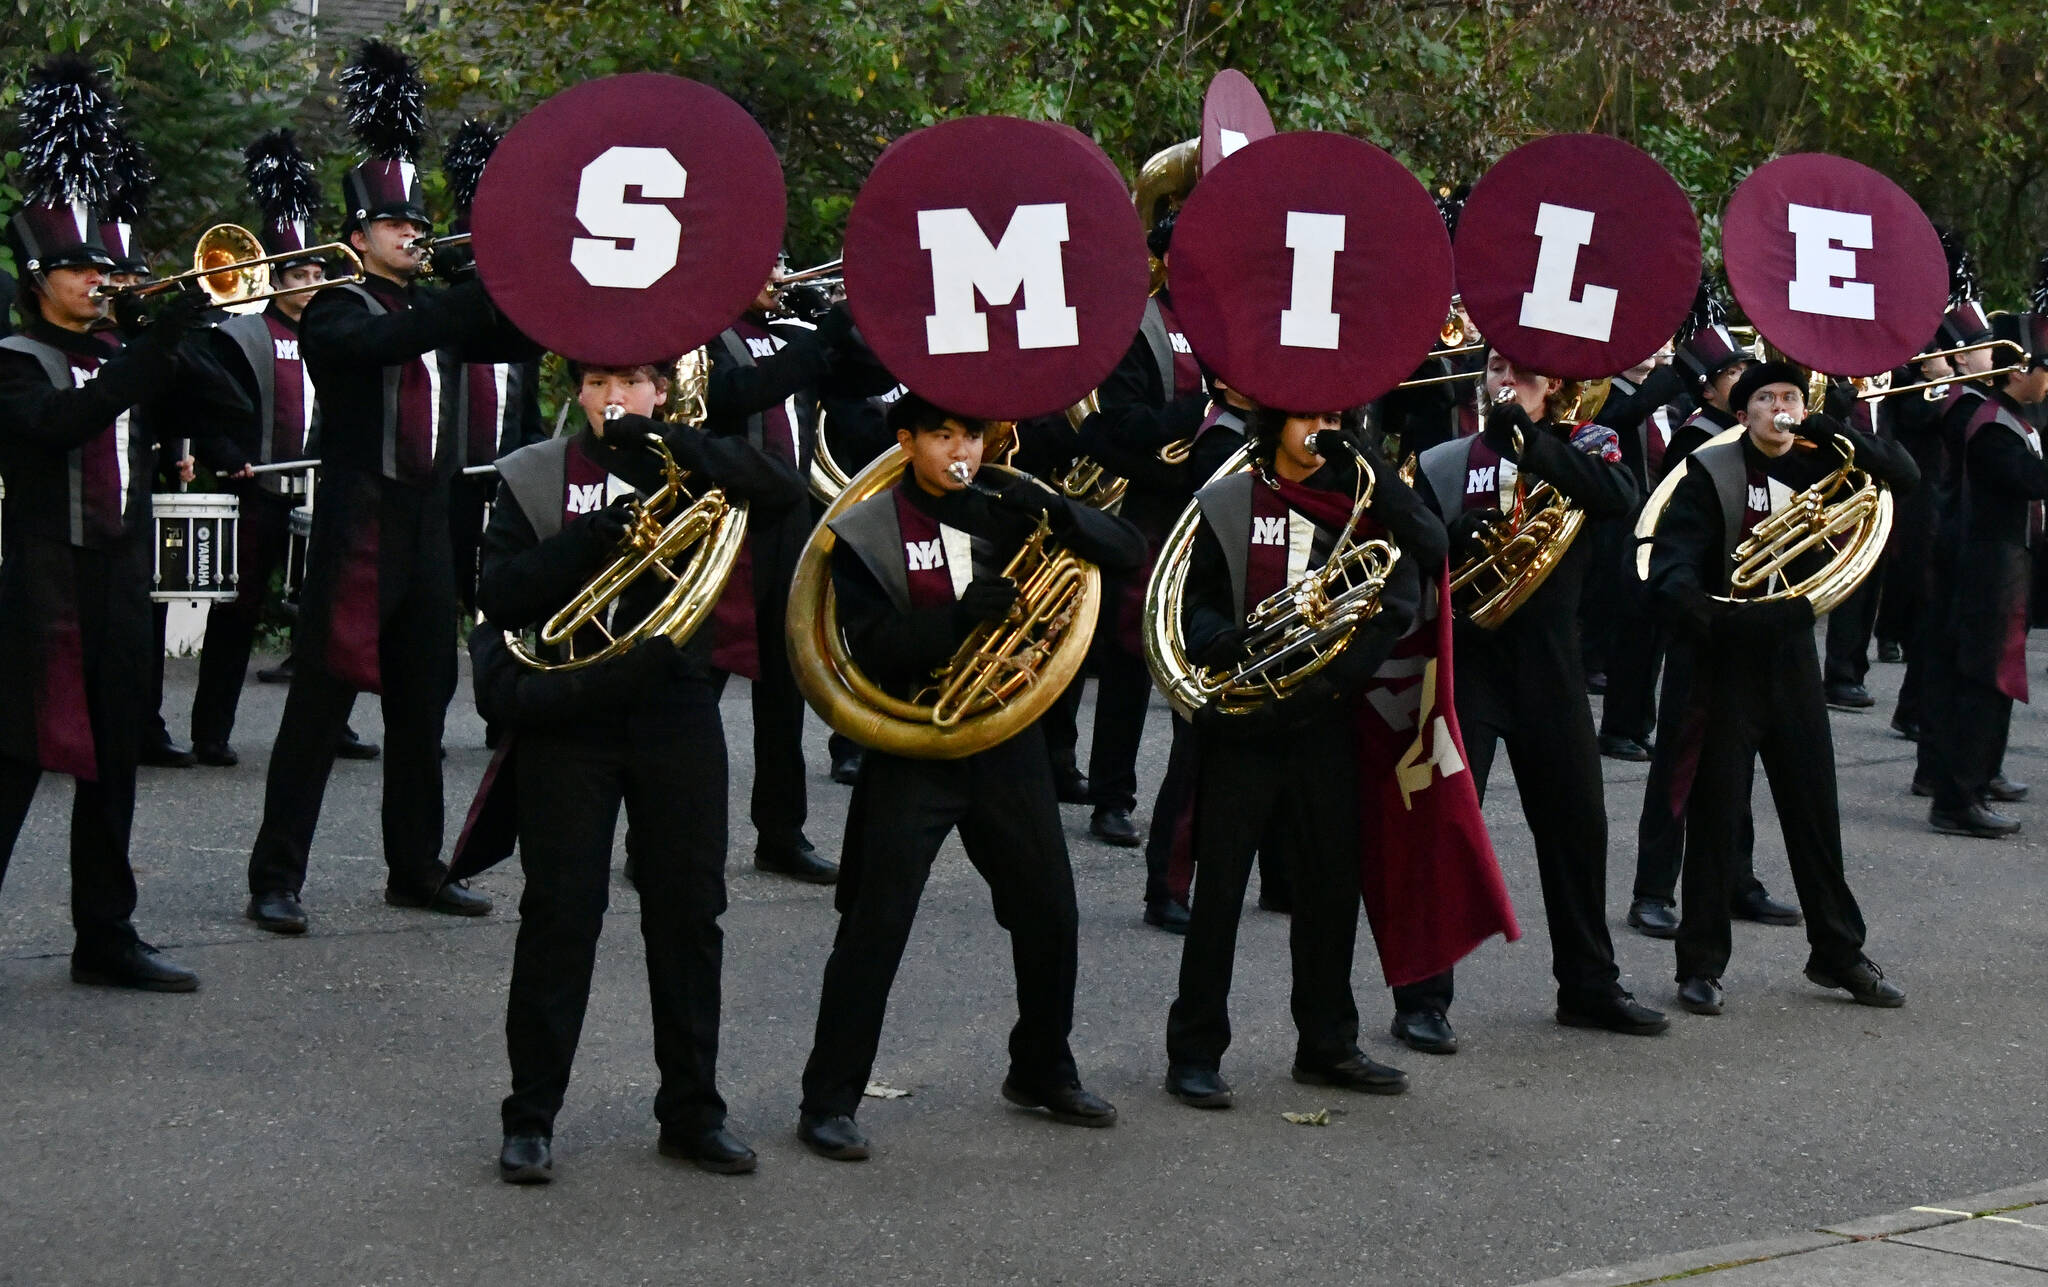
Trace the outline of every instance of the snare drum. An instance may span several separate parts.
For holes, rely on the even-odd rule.
[[[238,596],[238,555],[239,497],[228,493],[177,493],[154,495],[155,545],[155,569],[151,599],[158,602],[195,601],[231,601]]]
[[[283,597],[288,604],[297,606],[306,571],[306,561],[313,524],[313,507],[309,499],[307,503],[292,509],[288,516],[288,545],[282,585]]]

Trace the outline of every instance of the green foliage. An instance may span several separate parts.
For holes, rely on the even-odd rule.
[[[142,231],[151,257],[173,265],[187,257],[201,230],[224,219],[246,222],[240,149],[264,129],[290,121],[315,77],[311,41],[293,26],[287,0],[17,0],[0,9],[0,104],[8,118],[4,132],[11,137],[13,105],[27,72],[51,53],[76,49],[95,61],[124,105],[129,130],[141,141],[161,175]],[[0,203],[10,210],[20,199],[10,180],[19,158],[10,152],[0,162]]]

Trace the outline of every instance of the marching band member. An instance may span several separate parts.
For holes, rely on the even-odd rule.
[[[2032,562],[2043,531],[2043,503],[2048,500],[2048,466],[2042,465],[2040,434],[2026,419],[2026,409],[2048,400],[2048,326],[2040,314],[1999,314],[1993,321],[1993,337],[2019,347],[2021,370],[2002,375],[1965,424],[1952,521],[1956,545],[1951,605],[1935,645],[1945,654],[1939,668],[1944,684],[1925,721],[1934,754],[1930,824],[1936,832],[1992,837],[2018,832],[2019,824],[1988,809],[1987,798],[2014,799],[2014,787],[2000,775],[2014,700],[2027,700],[2026,643]]]
[[[207,333],[217,361],[241,385],[251,413],[217,427],[219,432],[200,440],[200,455],[241,500],[238,540],[239,595],[234,601],[215,604],[208,614],[191,717],[194,754],[202,764],[225,767],[240,762],[230,742],[255,635],[269,597],[271,578],[287,559],[290,512],[300,499],[287,491],[286,475],[255,476],[252,466],[304,458],[317,410],[299,348],[299,322],[313,295],[304,292],[275,297],[259,313],[234,315]],[[260,236],[266,254],[292,255],[311,246],[309,222],[317,203],[317,178],[289,130],[277,130],[256,140],[245,153],[245,176],[265,220]],[[273,289],[307,288],[325,280],[325,260],[309,255],[281,260],[270,269]]]
[[[947,834],[958,828],[970,862],[990,885],[997,920],[1011,935],[1019,1007],[1002,1094],[1015,1105],[1046,1109],[1054,1121],[1083,1126],[1113,1125],[1116,1109],[1082,1087],[1069,1045],[1076,969],[1077,914],[1072,875],[1041,732],[1036,724],[990,749],[957,760],[913,759],[868,749],[850,802],[837,904],[841,919],[824,972],[814,1043],[804,1073],[799,1138],[820,1156],[849,1161],[867,1158],[869,1145],[853,1120],[876,1057],[888,997],[932,862]],[[1017,585],[999,574],[1043,514],[1061,545],[1108,572],[1129,573],[1143,561],[1143,540],[1129,524],[1020,478],[991,496],[969,486],[982,458],[984,422],[953,415],[912,392],[892,406],[888,418],[910,460],[901,483],[836,519],[832,575],[842,630],[855,664],[888,692],[910,697],[981,622],[1003,619],[1017,599]]]
[[[1356,629],[1342,656],[1287,697],[1246,715],[1206,714],[1188,734],[1198,762],[1193,806],[1194,900],[1167,1030],[1167,1092],[1192,1107],[1229,1108],[1234,1097],[1219,1068],[1231,1037],[1227,1006],[1243,898],[1255,851],[1278,833],[1296,906],[1290,924],[1296,1081],[1382,1095],[1406,1090],[1406,1074],[1367,1057],[1358,1045],[1358,1014],[1349,983],[1361,900],[1358,729],[1361,688],[1416,620],[1425,584],[1432,595],[1447,547],[1443,528],[1389,464],[1355,447],[1361,416],[1302,415],[1261,408],[1250,419],[1257,472],[1227,475],[1196,493],[1202,523],[1189,564],[1181,626],[1189,657],[1215,670],[1246,660],[1246,611],[1327,560],[1351,513],[1360,470],[1346,452],[1328,453],[1320,435],[1345,436],[1376,477],[1369,518],[1401,551],[1374,616]]]
[[[1676,946],[1680,1004],[1695,1014],[1720,1014],[1724,995],[1721,981],[1731,954],[1730,903],[1755,762],[1761,757],[1778,812],[1812,950],[1805,974],[1822,987],[1845,989],[1861,1005],[1898,1006],[1905,996],[1862,952],[1866,927],[1844,875],[1832,743],[1814,639],[1811,603],[1804,598],[1746,603],[1715,599],[1727,592],[1733,552],[1745,533],[1839,463],[1836,435],[1852,441],[1858,466],[1897,489],[1913,486],[1918,474],[1904,450],[1820,415],[1805,415],[1806,372],[1786,362],[1750,365],[1729,395],[1744,437],[1697,450],[1658,527],[1650,583],[1673,628],[1672,656],[1691,662],[1691,704],[1702,722],[1696,773],[1688,791],[1683,905]],[[1795,432],[1773,423],[1780,414],[1799,422]],[[1814,450],[1794,453],[1795,437],[1817,445]]]
[[[658,457],[643,444],[659,433],[696,493],[715,485],[759,516],[802,506],[806,490],[789,462],[771,457],[736,435],[715,436],[650,420],[669,398],[668,364],[612,368],[570,363],[583,430],[519,450],[500,462],[501,488],[485,537],[479,597],[487,623],[471,635],[485,716],[509,728],[511,745],[485,782],[511,788],[525,885],[505,1023],[513,1086],[503,1105],[502,1177],[516,1184],[552,1179],[551,1142],[580,1034],[607,903],[613,838],[622,803],[627,814],[646,951],[660,1087],[655,1099],[660,1152],[721,1174],[753,1171],[756,1155],[725,1126],[726,1107],[715,1086],[727,842],[727,761],[708,631],[700,630],[679,650],[663,636],[586,670],[555,674],[527,670],[503,647],[501,631],[535,626],[569,602],[616,554],[632,513],[625,498],[655,491],[663,481]],[[616,607],[619,621],[639,621],[668,588],[650,575],[637,581]]]
[[[1685,793],[1679,786],[1686,765],[1695,760],[1702,729],[1691,694],[1694,652],[1669,650],[1666,629],[1657,626],[1658,646],[1666,655],[1659,699],[1663,729],[1652,755],[1637,834],[1637,860],[1627,924],[1648,937],[1670,939],[1678,932],[1677,891],[1686,846]],[[1737,344],[1707,283],[1700,289],[1705,306],[1695,306],[1696,330],[1676,347],[1675,365],[1683,369],[1698,406],[1658,445],[1654,422],[1647,437],[1651,482],[1659,482],[1682,464],[1698,446],[1739,423],[1730,403],[1730,393],[1754,360],[1749,351]],[[1771,925],[1798,925],[1800,910],[1772,898],[1753,872],[1754,821],[1740,828],[1731,914],[1741,919]]]
[[[838,865],[819,855],[803,831],[809,808],[801,740],[805,706],[789,668],[782,640],[785,609],[795,565],[813,522],[809,510],[800,506],[769,523],[750,523],[740,563],[719,602],[710,628],[715,632],[714,664],[724,673],[749,678],[753,713],[754,767],[750,812],[757,833],[755,865],[758,870],[827,885],[838,880]],[[712,370],[706,398],[710,433],[738,435],[806,475],[813,449],[814,399],[825,393],[877,393],[896,383],[868,361],[844,305],[827,310],[815,325],[791,319],[771,319],[777,289],[771,277],[747,313],[710,345]]]
[[[1592,551],[1575,545],[1533,595],[1497,630],[1483,630],[1460,617],[1455,626],[1456,704],[1469,764],[1482,799],[1497,744],[1505,743],[1536,852],[1552,946],[1560,1023],[1637,1035],[1656,1035],[1668,1026],[1664,1015],[1640,1004],[1622,987],[1605,918],[1606,821],[1598,753],[1577,645],[1577,601]],[[1434,447],[1420,459],[1418,492],[1447,522],[1454,565],[1471,555],[1481,526],[1497,520],[1514,471],[1548,483],[1593,519],[1627,513],[1637,493],[1612,429],[1561,421],[1577,395],[1564,381],[1521,369],[1503,354],[1490,350],[1482,397],[1490,409],[1480,434]],[[1393,1036],[1424,1053],[1453,1053],[1457,1040],[1446,1016],[1455,992],[1452,972],[1394,989]]]
[[[0,563],[0,650],[10,660],[0,697],[0,880],[4,874],[43,771],[67,774],[75,781],[70,833],[71,901],[76,940],[70,963],[73,981],[165,992],[193,991],[199,978],[140,939],[131,921],[138,895],[129,856],[139,749],[151,666],[149,477],[163,420],[143,407],[181,385],[194,359],[185,343],[206,309],[203,297],[172,291],[151,320],[131,295],[116,300],[121,341],[102,330],[108,305],[101,291],[114,267],[92,206],[114,112],[94,71],[77,58],[57,58],[32,76],[21,97],[26,202],[6,226],[21,281],[19,333],[0,342],[0,475],[7,489],[5,560]]]
[[[300,896],[325,787],[357,691],[380,693],[386,728],[383,821],[387,903],[459,915],[487,915],[490,899],[443,880],[441,728],[456,676],[454,580],[446,525],[448,480],[461,460],[460,445],[448,431],[449,383],[462,361],[524,360],[534,348],[504,321],[476,280],[437,292],[417,285],[425,254],[414,242],[431,232],[414,163],[421,123],[418,73],[407,57],[382,43],[368,40],[343,77],[352,125],[373,156],[344,175],[345,235],[364,263],[365,282],[320,292],[301,316],[301,351],[321,409],[321,484],[295,647],[296,665],[269,768],[263,819],[251,851],[246,916],[267,931],[297,935],[308,927]]]

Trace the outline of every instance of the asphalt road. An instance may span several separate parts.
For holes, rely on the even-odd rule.
[[[1396,1051],[1374,956],[1362,942],[1355,981],[1372,1053],[1411,1070],[1412,1093],[1389,1101],[1292,1084],[1284,917],[1247,911],[1234,1001],[1236,1111],[1198,1114],[1159,1091],[1178,941],[1139,924],[1140,859],[1088,840],[1085,808],[1065,811],[1083,913],[1075,1048],[1087,1083],[1123,1110],[1113,1131],[1060,1128],[1006,1107],[997,1096],[1012,1000],[1006,945],[957,846],[940,858],[896,989],[876,1078],[912,1094],[863,1108],[877,1157],[858,1167],[812,1158],[791,1134],[822,962],[835,924],[828,893],[752,870],[744,688],[725,703],[735,785],[721,1072],[734,1123],[763,1155],[753,1177],[713,1178],[654,1154],[652,1057],[632,891],[618,883],[574,1083],[557,1132],[557,1183],[521,1191],[495,1180],[504,998],[520,880],[514,863],[479,881],[501,910],[478,922],[389,909],[381,901],[377,763],[336,767],[306,892],[314,932],[293,942],[242,922],[243,868],[282,690],[252,685],[244,705],[238,770],[144,771],[135,846],[143,931],[205,977],[195,996],[140,996],[70,985],[63,844],[69,784],[46,779],[0,902],[0,1284],[425,1283],[1274,1281],[1499,1284],[1775,1233],[2048,1176],[2048,925],[2041,807],[2017,806],[2029,830],[2008,843],[1934,837],[1907,789],[1912,748],[1885,728],[1899,666],[1873,668],[1880,712],[1835,716],[1847,849],[1875,957],[1911,994],[1903,1011],[1866,1011],[1804,982],[1801,932],[1739,924],[1725,1017],[1676,1016],[1666,1037],[1639,1040],[1557,1027],[1532,852],[1503,756],[1487,812],[1528,937],[1485,946],[1460,970],[1455,1058]],[[1671,1002],[1671,948],[1623,929],[1644,766],[1608,762],[1609,906],[1626,979],[1651,1004]],[[465,694],[451,718],[447,767],[451,835],[487,758]],[[2048,724],[2020,707],[2007,768],[2048,791]],[[813,724],[812,837],[832,851],[847,795],[824,779],[823,732]],[[1759,873],[1776,892],[1791,892],[1766,791],[1759,790]],[[194,666],[174,660],[168,709],[182,734]],[[1164,764],[1164,714],[1156,708],[1141,775],[1149,792]],[[1326,1127],[1289,1125],[1282,1112],[1334,1111]],[[357,726],[374,738],[380,722],[366,699]]]

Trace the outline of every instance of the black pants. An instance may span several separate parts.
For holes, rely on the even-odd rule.
[[[438,888],[446,868],[440,858],[444,828],[441,744],[445,713],[456,683],[455,612],[452,578],[445,560],[416,546],[410,560],[396,548],[387,550],[381,570],[378,642],[384,725],[382,836],[390,886],[416,895]],[[264,815],[251,853],[249,880],[251,892],[301,891],[325,788],[358,691],[328,670],[319,656],[298,654],[267,775]],[[426,528],[437,540],[446,540],[435,523]]]
[[[148,623],[145,581],[120,563],[134,553],[69,550],[75,582],[87,713],[94,741],[97,781],[74,781],[69,847],[72,916],[76,937],[75,955],[85,958],[112,956],[136,939],[130,920],[138,898],[129,856],[147,665]],[[0,756],[0,883],[2,883],[43,771],[35,761]]]
[[[1048,1088],[1074,1082],[1078,1076],[1069,1044],[1077,963],[1077,913],[1073,881],[1042,735],[1035,725],[989,751],[957,760],[912,760],[869,749],[851,800],[836,903],[841,919],[824,973],[813,1047],[803,1075],[803,1112],[830,1115],[854,1115],[874,1066],[888,998],[934,858],[948,834],[957,827],[969,860],[990,887],[997,923],[1010,933],[1019,1015],[1009,1037],[1010,1076],[1027,1087]]]
[[[1865,939],[1865,925],[1844,873],[1832,742],[1816,653],[1810,632],[1800,629],[1771,648],[1726,649],[1705,655],[1698,680],[1707,716],[1697,774],[1689,801],[1681,922],[1676,945],[1677,979],[1723,976],[1732,950],[1730,903],[1742,819],[1747,815],[1754,766],[1760,758],[1779,814],[1793,880],[1804,915],[1813,964],[1835,971],[1856,963]]]
[[[525,879],[506,1019],[512,1090],[501,1106],[505,1132],[553,1134],[585,1016],[597,946],[608,904],[613,836],[622,802],[629,822],[652,1013],[655,1057],[661,1076],[654,1114],[664,1126],[688,1132],[723,1124],[727,1109],[714,1084],[719,1026],[727,822],[725,746],[715,698],[708,685],[699,685],[677,726],[660,737],[605,738],[519,733],[516,749],[520,850]]]
[[[1929,779],[1935,788],[1934,807],[1947,812],[1961,812],[1982,796],[1991,781],[1999,775],[2009,734],[2013,701],[1994,685],[1956,674],[1946,688],[1943,715],[1923,737],[1923,745],[1933,741],[1932,773]]]
[[[1828,616],[1826,632],[1826,662],[1824,675],[1827,684],[1863,684],[1870,664],[1869,649],[1876,619],[1882,578],[1871,576],[1864,579],[1863,583]]]
[[[240,591],[236,600],[214,604],[208,614],[191,717],[191,736],[195,742],[227,743],[232,734],[253,643],[269,598],[271,578],[283,564],[288,546],[291,500],[253,495],[245,490],[238,535]]]
[[[1292,974],[1291,1012],[1297,1029],[1296,1065],[1314,1068],[1341,1062],[1357,1050],[1358,1014],[1349,983],[1360,907],[1358,788],[1354,733],[1349,720],[1337,717],[1285,735],[1257,739],[1196,733],[1201,742],[1194,820],[1195,889],[1179,974],[1179,990],[1166,1022],[1169,1063],[1216,1069],[1232,1038],[1227,1007],[1243,900],[1255,852],[1278,839],[1296,900],[1290,927]]]
[[[1539,634],[1489,636],[1461,620],[1455,624],[1456,704],[1469,766],[1482,802],[1497,744],[1505,743],[1536,853],[1560,1001],[1603,998],[1618,989],[1619,973],[1604,911],[1607,829],[1597,744],[1581,676],[1575,672],[1576,649]],[[1455,994],[1451,970],[1433,979],[1392,989],[1396,1010],[1448,1009]]]
[[[1615,628],[1623,610],[1620,603],[1629,590],[1623,575],[1625,547],[1632,548],[1633,519],[1620,517],[1592,520],[1581,537],[1591,547],[1592,563],[1582,589],[1579,610],[1582,661],[1587,674],[1609,673],[1617,640]]]
[[[476,588],[480,572],[480,546],[487,506],[494,496],[498,479],[492,474],[471,476],[458,473],[450,482],[448,523],[456,597],[462,611],[474,616]]]
[[[1082,702],[1086,685],[1085,671],[1075,677],[1049,706],[1039,721],[1047,747],[1049,761],[1056,774],[1078,770],[1076,747],[1078,739],[1077,721],[1078,709]]]
[[[1648,745],[1657,726],[1658,708],[1656,689],[1664,648],[1663,630],[1654,616],[1647,589],[1632,571],[1626,571],[1615,597],[1617,610],[1606,667],[1608,683],[1602,706],[1600,733],[1607,736],[1625,737]]]
[[[1097,809],[1135,809],[1137,785],[1136,764],[1153,683],[1143,654],[1133,654],[1116,639],[1098,631],[1094,660],[1098,680],[1089,766],[1090,802]]]
[[[770,613],[757,603],[757,626],[761,676],[750,682],[754,774],[750,792],[750,818],[756,830],[758,849],[769,850],[793,847],[802,836],[807,818],[807,785],[802,742],[806,706],[789,667],[781,611]],[[721,692],[725,677],[722,671],[715,683]]]
[[[1694,707],[1692,690],[1695,650],[1682,646],[1671,652],[1664,676],[1662,702],[1666,723],[1653,753],[1639,826],[1633,898],[1675,902],[1685,851],[1687,806],[1673,798],[1673,780],[1691,760],[1696,762],[1703,741],[1705,712]],[[1764,892],[1754,873],[1754,815],[1745,802],[1743,819],[1737,834],[1732,896],[1739,900]]]

